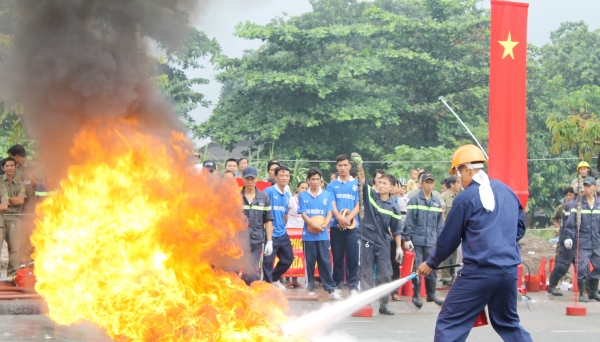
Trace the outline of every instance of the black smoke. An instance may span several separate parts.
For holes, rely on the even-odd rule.
[[[98,124],[114,118],[135,119],[145,131],[157,136],[169,136],[173,129],[184,130],[166,100],[159,94],[151,80],[153,66],[143,41],[145,37],[153,38],[165,50],[172,52],[183,44],[188,28],[188,13],[194,2],[189,0],[182,2],[175,0],[21,0],[14,2],[14,36],[9,54],[2,66],[2,98],[11,103],[23,105],[25,123],[31,137],[37,141],[40,154],[50,169],[62,174],[70,163],[68,155],[74,137],[83,125],[91,123]]]

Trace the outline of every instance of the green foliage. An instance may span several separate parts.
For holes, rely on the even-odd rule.
[[[562,120],[560,115],[551,114],[548,118],[546,123],[552,134],[552,141],[551,152],[555,154],[559,154],[565,151],[577,149],[580,157],[585,160],[590,161],[592,156],[597,155],[600,151],[600,122],[596,113],[600,113],[600,87],[593,85],[586,85],[579,90],[575,91],[561,99],[569,109],[571,114]]]
[[[155,59],[156,68],[156,72],[159,76],[154,77],[153,82],[163,90],[164,94],[173,104],[174,111],[184,119],[189,129],[193,132],[196,126],[195,120],[188,114],[193,110],[199,106],[208,107],[211,103],[207,100],[203,94],[194,90],[194,86],[208,84],[210,80],[202,78],[196,78],[188,79],[185,74],[185,70],[193,68],[203,68],[199,61],[210,56],[216,56],[220,54],[220,47],[216,40],[208,38],[204,33],[193,28],[190,28],[188,33],[181,48],[175,51],[167,50],[167,57],[166,61],[162,59]]]
[[[530,46],[528,68],[527,128],[528,154],[529,159],[583,158],[588,160],[599,151],[596,145],[598,128],[595,117],[598,113],[598,96],[600,61],[597,57],[597,50],[600,46],[600,31],[590,31],[584,22],[568,22],[561,24],[559,29],[551,34],[551,43],[538,48]],[[530,200],[529,207],[543,208],[548,215],[558,199],[562,198],[564,188],[576,174],[577,160],[542,160],[529,163]]]
[[[393,152],[396,146],[406,144],[414,147],[450,144],[469,137],[446,112],[438,100],[438,96],[446,96],[463,108],[467,120],[485,128],[486,117],[483,102],[468,100],[467,92],[477,93],[480,99],[486,98],[482,89],[487,86],[489,17],[475,6],[473,1],[436,1],[418,2],[406,0],[365,2],[333,0],[311,1],[314,11],[287,20],[279,18],[264,26],[247,22],[237,25],[236,35],[243,38],[262,40],[266,44],[240,58],[231,59],[221,56],[215,60],[223,72],[216,78],[228,87],[211,117],[194,132],[200,137],[209,136],[223,147],[231,148],[239,141],[250,139],[260,146],[275,141],[277,156],[317,159],[357,150],[368,160]]]
[[[451,158],[455,150],[441,146],[422,148],[418,149],[412,148],[406,145],[402,145],[395,148],[395,153],[382,156],[387,165],[386,171],[398,177],[402,177],[408,179],[409,169],[419,167],[424,168],[429,172],[433,173],[436,178],[436,187],[439,188],[442,180],[450,176],[448,172],[451,166]]]

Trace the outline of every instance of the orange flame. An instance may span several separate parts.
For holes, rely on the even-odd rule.
[[[99,324],[113,338],[123,341],[268,341],[281,339],[279,324],[285,321],[287,302],[278,290],[268,284],[247,286],[233,273],[225,271],[227,260],[239,259],[243,254],[238,237],[246,228],[239,191],[235,184],[203,174],[194,174],[187,159],[191,151],[190,144],[181,133],[175,133],[166,141],[138,132],[138,123],[121,121],[87,126],[76,138],[71,153],[79,163],[69,168],[68,177],[60,182],[61,191],[43,202],[36,210],[38,217],[32,242],[36,249],[35,260],[36,289],[48,303],[49,317],[59,324],[68,325],[84,320]]]

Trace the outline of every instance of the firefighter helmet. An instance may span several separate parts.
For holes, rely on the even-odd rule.
[[[474,145],[464,145],[458,148],[454,153],[452,160],[452,164],[451,168],[448,173],[451,174],[456,174],[455,168],[465,164],[474,163],[483,163],[487,160],[480,148]]]

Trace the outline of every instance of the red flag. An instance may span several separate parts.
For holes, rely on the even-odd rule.
[[[500,180],[513,189],[519,198],[525,209],[529,194],[528,187],[526,131],[526,76],[527,26],[528,4],[515,2],[491,0],[490,94],[489,105],[489,173],[490,177]]]

